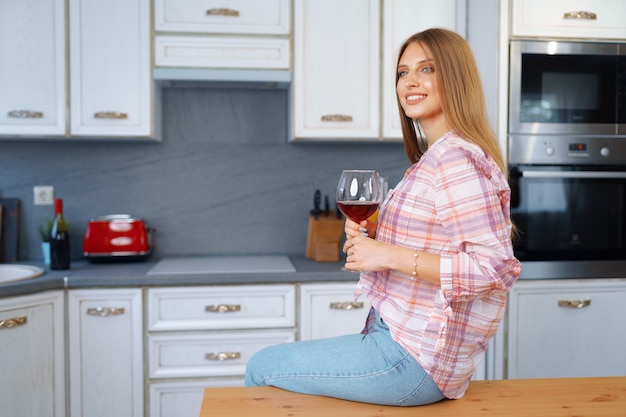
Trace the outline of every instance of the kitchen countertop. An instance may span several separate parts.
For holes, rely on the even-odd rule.
[[[148,273],[161,259],[150,259],[144,262],[104,263],[91,263],[87,261],[73,261],[69,270],[63,271],[54,271],[47,269],[43,276],[23,281],[19,281],[0,285],[0,297],[29,294],[54,289],[130,287],[153,286],[216,285],[265,284],[316,282],[349,282],[358,280],[358,274],[341,270],[343,262],[320,263],[303,257],[288,257],[295,268],[295,272],[249,273],[226,273],[149,275]],[[45,267],[42,263],[20,262],[18,263]]]
[[[102,263],[91,263],[87,261],[73,261],[69,271],[51,271],[42,264],[24,261],[18,263],[43,267],[46,271],[44,275],[32,279],[4,284],[0,284],[0,297],[28,294],[49,290],[71,288],[96,288],[160,286],[211,285],[225,285],[320,282],[357,282],[358,274],[341,270],[343,262],[320,263],[301,256],[288,256],[296,272],[249,273],[166,274],[162,275],[152,275],[148,273],[162,258],[150,259],[144,262]],[[626,278],[626,261],[571,261],[569,262],[523,262],[520,280],[555,279],[567,279]]]

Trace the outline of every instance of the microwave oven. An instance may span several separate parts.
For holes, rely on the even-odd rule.
[[[510,42],[509,134],[555,135],[600,135],[607,136],[626,135],[626,43],[596,42],[578,42],[555,40],[538,41],[534,40],[514,40]]]

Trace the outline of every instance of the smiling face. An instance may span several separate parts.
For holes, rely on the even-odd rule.
[[[416,41],[406,47],[399,60],[397,69],[398,75],[396,88],[399,101],[406,115],[413,119],[419,119],[430,145],[448,131],[445,117],[441,104],[441,98],[436,75],[436,65],[429,50]]]

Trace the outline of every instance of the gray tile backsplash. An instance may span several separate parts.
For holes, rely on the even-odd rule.
[[[334,188],[342,168],[370,168],[379,170],[394,185],[401,177],[408,164],[401,144],[296,144],[288,142],[288,92],[275,90],[165,89],[163,93],[163,139],[161,143],[135,143],[119,142],[97,143],[50,141],[0,141],[0,197],[19,197],[22,201],[20,256],[22,260],[42,260],[37,227],[53,214],[53,206],[33,206],[33,185],[54,185],[55,195],[64,199],[65,214],[71,225],[73,259],[80,259],[85,225],[90,218],[105,214],[126,213],[143,218],[155,229],[155,255],[236,254],[275,254],[304,255],[308,217],[314,190],[318,188],[334,202]]]

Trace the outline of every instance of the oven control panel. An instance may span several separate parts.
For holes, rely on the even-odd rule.
[[[626,138],[575,137],[539,135],[509,135],[509,146],[508,159],[510,164],[608,164],[617,165],[626,164]]]

